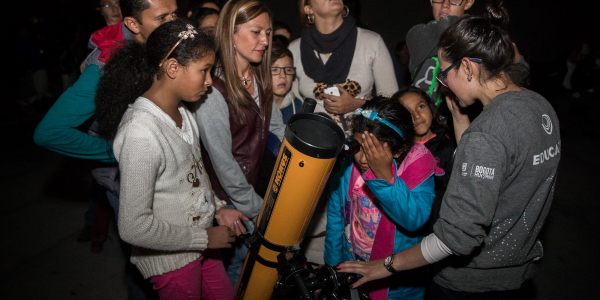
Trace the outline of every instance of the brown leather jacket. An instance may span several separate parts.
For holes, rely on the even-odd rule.
[[[257,180],[259,176],[259,171],[268,140],[268,136],[271,114],[266,114],[264,105],[259,108],[253,100],[251,103],[251,107],[245,110],[245,120],[242,122],[236,117],[231,104],[225,84],[221,79],[215,76],[213,79],[213,88],[216,88],[223,96],[227,104],[229,112],[229,121],[232,140],[232,153],[235,160],[237,161],[249,184],[256,188]],[[202,145],[202,157],[205,168],[215,194],[221,199],[227,201],[228,205],[232,203],[219,181],[212,164],[206,149]],[[260,103],[263,103],[263,92],[259,85],[259,91]]]

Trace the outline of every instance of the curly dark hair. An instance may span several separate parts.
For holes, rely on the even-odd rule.
[[[385,124],[378,121],[373,121],[366,118],[361,115],[355,115],[352,121],[353,133],[362,133],[366,131],[373,134],[380,142],[387,143],[390,149],[393,154],[401,154],[399,161],[403,160],[408,151],[414,144],[415,132],[411,114],[399,101],[388,98],[378,96],[368,101],[362,106],[362,110],[371,110],[378,113],[378,116],[394,125],[404,133],[405,139],[401,138],[398,133]]]
[[[213,38],[200,30],[193,38],[184,39],[173,49],[174,45],[180,40],[178,33],[188,30],[186,26],[191,23],[184,20],[176,20],[164,24],[157,28],[149,37],[145,45],[137,42],[130,41],[113,54],[103,69],[103,75],[99,82],[95,100],[96,106],[96,119],[99,124],[99,132],[104,138],[111,139],[115,137],[121,118],[127,109],[136,99],[150,88],[155,78],[159,80],[165,71],[159,65],[172,48],[173,50],[166,59],[175,58],[179,64],[184,67],[214,52],[215,47]]]

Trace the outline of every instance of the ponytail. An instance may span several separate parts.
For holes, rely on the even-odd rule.
[[[489,0],[485,6],[485,11],[484,16],[492,25],[500,27],[505,28],[508,23],[509,19],[509,15],[507,10],[502,6],[504,0]]]

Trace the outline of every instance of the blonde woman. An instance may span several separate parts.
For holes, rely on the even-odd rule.
[[[281,141],[285,130],[280,112],[273,101],[272,77],[270,71],[270,45],[272,38],[272,15],[262,2],[254,0],[231,0],[224,6],[216,26],[217,67],[212,90],[204,101],[200,101],[196,107],[195,114],[203,147],[203,158],[213,189],[220,199],[226,200],[227,204],[236,208],[249,218],[256,218],[260,212],[263,198],[254,191],[267,142],[269,131],[273,132]],[[241,270],[247,249],[239,244],[232,257],[224,256],[230,278],[235,286]],[[234,224],[240,222],[240,215],[222,220],[224,224],[234,228]],[[252,225],[246,222],[249,231],[253,230]]]

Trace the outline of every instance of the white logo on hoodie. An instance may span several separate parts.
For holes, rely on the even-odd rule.
[[[542,116],[543,120],[542,126],[545,131],[548,135],[551,135],[553,130],[553,126],[552,122],[550,118],[547,114],[543,114]]]

